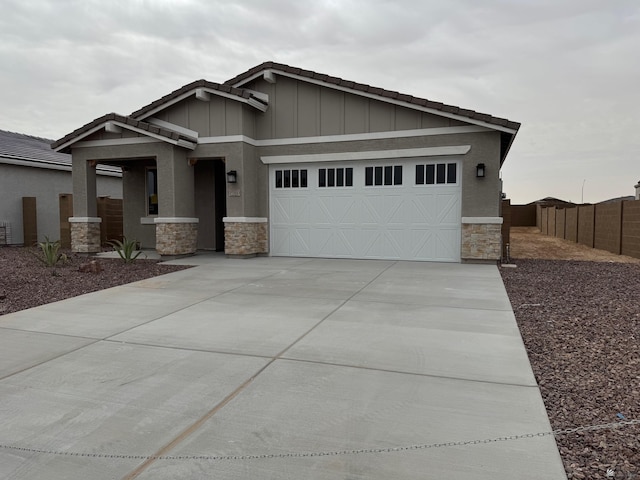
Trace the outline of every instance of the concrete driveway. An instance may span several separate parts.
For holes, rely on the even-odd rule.
[[[378,261],[281,258],[228,259],[211,254],[185,260],[199,267],[0,317],[0,479],[193,479],[197,478],[322,479],[566,479],[554,438],[550,435],[495,442],[422,448],[427,445],[480,440],[550,431],[550,425],[499,272],[495,266]]]

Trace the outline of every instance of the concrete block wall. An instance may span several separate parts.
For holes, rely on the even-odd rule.
[[[568,208],[564,210],[565,214],[565,239],[575,242],[577,242],[578,226],[578,207]]]
[[[585,205],[564,209],[558,209],[554,207],[542,208],[540,214],[542,233],[545,234],[544,227],[546,218],[549,226],[546,233],[551,236],[551,218],[555,218],[553,224],[555,228],[555,236],[579,243],[592,248],[596,248],[614,253],[640,258],[640,200],[604,203],[593,205]]]
[[[622,231],[621,248],[621,254],[631,256],[636,258],[640,258],[640,201],[625,201],[623,204]]]
[[[595,212],[594,248],[608,251],[613,253],[620,254],[621,250],[622,218],[622,202],[614,202],[616,203],[600,204],[596,205]]]
[[[555,237],[565,239],[565,227],[566,209],[556,209],[555,233]]]
[[[595,205],[582,205],[578,207],[578,237],[577,242],[583,245],[593,248],[594,246],[594,233],[595,211]]]
[[[532,204],[530,205],[511,205],[511,226],[515,227],[526,226],[537,226],[537,205]]]
[[[548,235],[553,236],[557,235],[556,234],[556,207],[550,207],[546,209],[548,212],[548,226],[547,224]]]

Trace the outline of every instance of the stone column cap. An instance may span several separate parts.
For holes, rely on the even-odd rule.
[[[224,223],[267,223],[268,219],[263,217],[224,217],[223,220]]]
[[[102,218],[98,217],[69,217],[68,220],[71,223],[102,223]]]
[[[154,224],[163,223],[175,224],[182,223],[199,223],[199,218],[191,217],[154,217]]]
[[[462,217],[461,223],[466,224],[503,224],[503,217]]]

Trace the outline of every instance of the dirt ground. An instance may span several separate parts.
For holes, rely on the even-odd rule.
[[[510,258],[518,259],[578,260],[600,262],[631,263],[640,263],[640,259],[622,255],[618,255],[602,250],[592,248],[566,240],[544,235],[535,227],[512,227],[510,234]]]

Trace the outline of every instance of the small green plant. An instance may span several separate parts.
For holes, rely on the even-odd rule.
[[[43,255],[42,257],[38,256],[39,259],[48,267],[54,268],[59,262],[66,262],[68,258],[65,254],[60,252],[61,245],[59,240],[54,242],[50,241],[48,237],[45,237],[45,241],[38,243]],[[55,275],[55,270],[53,274]]]
[[[124,237],[122,241],[116,240],[112,241],[108,243],[113,246],[114,249],[122,259],[126,263],[133,263],[142,252],[137,250],[137,241],[133,240],[128,240]]]

